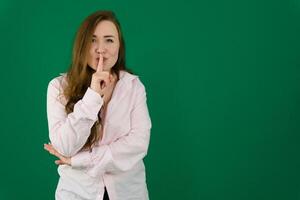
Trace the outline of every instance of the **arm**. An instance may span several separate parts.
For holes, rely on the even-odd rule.
[[[94,176],[100,175],[104,172],[112,172],[125,171],[130,169],[141,160],[144,158],[147,153],[150,137],[151,122],[146,102],[146,96],[145,89],[143,85],[139,85],[137,93],[137,100],[133,109],[131,113],[131,128],[130,132],[126,135],[107,145],[98,146],[93,148],[92,152],[84,151],[80,152],[71,158],[71,164],[73,168],[80,168],[85,170],[89,175]]]
[[[59,99],[60,91],[60,84],[57,79],[53,79],[48,85],[47,94],[47,114],[50,140],[52,144],[57,151],[64,156],[69,157],[74,155],[82,148],[90,134],[90,130],[93,125],[97,119],[97,115],[103,103],[103,101],[100,95],[92,90],[93,89],[88,88],[85,94],[82,99],[77,102],[74,106],[73,112],[67,115],[65,111],[65,107]]]

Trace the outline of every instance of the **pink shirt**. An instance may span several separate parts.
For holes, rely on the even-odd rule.
[[[71,158],[71,166],[65,165],[58,166],[58,172],[60,176],[55,195],[56,199],[71,200],[80,199],[103,200],[104,186],[106,187],[111,200],[131,200],[136,199],[141,200],[148,199],[145,170],[143,159],[146,156],[150,139],[151,120],[149,114],[146,101],[146,92],[144,86],[138,77],[127,72],[121,71],[119,80],[116,85],[111,99],[108,105],[106,114],[103,124],[103,139],[90,151],[80,151],[90,134],[90,130],[97,119],[97,115],[103,104],[103,100],[100,95],[90,88],[88,88],[82,99],[75,104],[73,112],[67,115],[65,111],[66,100],[62,94],[62,88],[66,83],[64,74],[51,80],[48,86],[47,97],[47,112],[50,140],[53,146],[63,155]]]

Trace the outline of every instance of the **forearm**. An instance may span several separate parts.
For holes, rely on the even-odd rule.
[[[72,113],[66,114],[64,105],[57,98],[59,93],[57,89],[49,84],[47,96],[47,112],[49,131],[49,137],[51,142],[57,151],[63,155],[69,157],[75,155],[82,147],[85,143],[90,134],[91,128],[97,119],[98,113],[103,103],[102,97],[89,88],[87,90],[85,94],[82,99],[78,101],[75,105]]]

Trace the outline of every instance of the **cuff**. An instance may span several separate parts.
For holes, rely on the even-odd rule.
[[[88,105],[93,106],[97,106],[101,105],[102,107],[103,102],[103,98],[96,92],[89,87],[88,88],[85,94],[82,99],[83,102]]]
[[[96,92],[90,88],[88,88],[81,101],[83,105],[82,108],[85,113],[87,113],[88,117],[88,118],[92,119],[96,121],[97,120],[97,116],[99,111],[103,105],[104,102],[102,97]],[[74,109],[75,111],[75,108]]]

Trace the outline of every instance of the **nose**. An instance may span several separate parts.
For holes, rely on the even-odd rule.
[[[105,51],[105,46],[102,44],[98,44],[96,48],[96,53],[99,54],[103,54]]]

